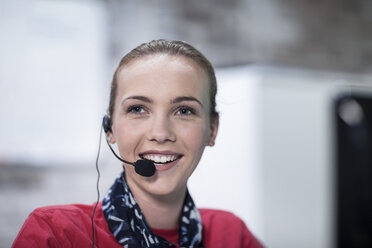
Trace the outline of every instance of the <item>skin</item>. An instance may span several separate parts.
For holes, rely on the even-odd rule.
[[[180,56],[161,54],[155,54],[136,59],[121,69],[118,75],[118,89],[115,101],[115,109],[112,117],[112,131],[109,142],[117,144],[120,155],[130,161],[137,161],[144,154],[164,154],[176,156],[180,158],[166,167],[158,167],[155,175],[149,178],[138,175],[132,165],[125,165],[126,177],[128,183],[151,228],[171,228],[177,226],[187,186],[187,181],[199,162],[204,150],[205,146],[214,144],[218,128],[218,118],[210,121],[209,85],[206,73],[191,59]]]

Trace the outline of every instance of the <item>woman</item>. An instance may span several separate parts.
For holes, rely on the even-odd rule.
[[[191,46],[183,42],[176,41],[156,40],[141,45],[130,52],[122,59],[113,77],[108,113],[109,125],[105,126],[108,142],[117,145],[121,157],[129,161],[150,160],[155,164],[155,173],[148,176],[139,175],[132,164],[124,163],[124,172],[114,183],[102,203],[99,204],[94,216],[94,246],[99,247],[262,247],[239,218],[228,212],[205,209],[197,209],[187,189],[187,181],[199,162],[205,147],[214,145],[219,123],[219,116],[217,112],[215,99],[217,88],[213,67],[201,53]],[[94,207],[90,205],[65,205],[40,208],[34,211],[26,221],[12,247],[89,247],[92,242],[92,234],[91,217]]]

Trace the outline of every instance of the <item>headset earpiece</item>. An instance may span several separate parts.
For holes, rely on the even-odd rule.
[[[109,116],[107,115],[106,114],[103,118],[102,125],[105,133],[107,134],[107,133],[112,131],[111,126],[111,120]]]

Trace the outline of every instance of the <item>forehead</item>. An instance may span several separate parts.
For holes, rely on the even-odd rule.
[[[138,58],[121,67],[117,75],[118,88],[121,93],[137,89],[138,90],[145,87],[148,88],[152,88],[158,91],[162,87],[170,87],[185,91],[200,91],[201,94],[208,94],[209,89],[208,76],[204,69],[196,62],[189,58],[182,56],[163,54],[153,54]]]
[[[156,54],[151,54],[143,56],[133,59],[119,69],[118,76],[122,77],[123,71],[126,73],[130,72],[131,73],[143,73],[148,70],[159,70],[159,66],[162,67],[166,67],[169,71],[169,69],[183,71],[191,72],[199,74],[204,74],[205,78],[207,75],[203,68],[195,61],[185,56],[181,55],[173,55],[162,53],[154,53]]]

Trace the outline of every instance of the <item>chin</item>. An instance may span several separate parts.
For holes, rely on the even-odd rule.
[[[187,172],[180,172],[176,173],[170,171],[156,172],[155,176],[149,177],[143,177],[139,175],[135,172],[133,167],[127,166],[125,167],[127,180],[128,184],[135,183],[131,186],[137,185],[139,190],[141,189],[149,194],[156,196],[170,196],[174,195],[175,196],[179,194],[183,194],[187,186],[187,179],[183,175]],[[131,188],[132,192],[135,188]]]
[[[186,185],[187,181],[183,183],[181,183],[181,179],[176,179],[174,176],[170,181],[168,177],[166,178],[158,178],[154,181],[147,185],[148,192],[154,195],[161,196],[170,196],[168,195],[183,193],[186,188]]]

